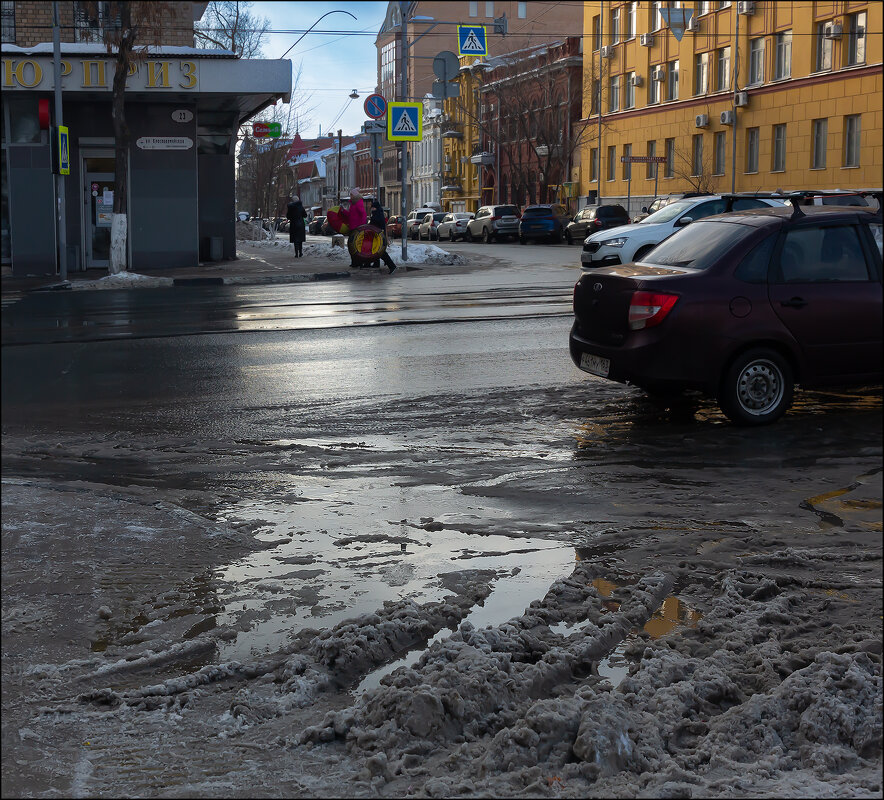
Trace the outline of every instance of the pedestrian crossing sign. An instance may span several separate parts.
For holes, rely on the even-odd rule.
[[[69,129],[65,126],[58,126],[57,131],[58,141],[57,145],[58,159],[58,174],[65,175],[70,175],[70,150]]]
[[[422,102],[389,102],[387,116],[387,141],[420,141],[422,137]]]
[[[480,56],[487,55],[487,42],[486,27],[479,25],[458,25],[458,38],[459,56],[465,56],[469,55]]]

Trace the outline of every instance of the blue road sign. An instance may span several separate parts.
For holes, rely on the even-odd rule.
[[[386,114],[387,108],[387,103],[385,98],[381,94],[373,93],[367,97],[364,103],[365,114],[373,119],[378,119]]]
[[[487,54],[487,38],[485,26],[477,25],[458,25],[458,41],[459,55],[463,56],[468,55],[474,55],[483,56]]]
[[[59,164],[59,174],[66,175],[70,175],[70,158],[69,131],[66,126],[58,126],[58,142]]]
[[[390,102],[387,117],[387,141],[420,141],[422,137],[422,102]]]

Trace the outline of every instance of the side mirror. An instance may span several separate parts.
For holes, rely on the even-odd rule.
[[[687,225],[693,222],[693,218],[689,216],[685,216],[677,220],[675,224],[676,227],[682,227]]]

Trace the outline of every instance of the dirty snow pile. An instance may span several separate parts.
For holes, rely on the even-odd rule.
[[[401,260],[401,248],[397,242],[388,245],[387,251],[397,266],[402,264],[463,265],[468,263],[466,259],[457,254],[450,253],[435,245],[411,243],[407,245],[407,262]],[[308,257],[317,257],[347,264],[351,262],[349,251],[344,247],[332,246],[330,239],[328,242],[314,243],[306,242],[303,247],[303,256]],[[286,240],[274,239],[275,240],[249,242],[254,247],[293,252],[293,245]]]
[[[250,241],[263,240],[267,240],[272,237],[271,233],[263,229],[259,224],[237,220],[235,227],[235,236],[236,240]]]
[[[146,288],[172,286],[174,282],[173,278],[169,277],[151,276],[127,271],[93,280],[85,280],[71,281],[71,290],[79,290]]]

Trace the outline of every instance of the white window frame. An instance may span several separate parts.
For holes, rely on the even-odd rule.
[[[517,17],[520,19],[527,19],[527,2],[524,0],[520,0],[517,4]]]
[[[485,5],[485,17],[490,19],[494,19],[494,4],[493,0],[486,0]]]
[[[696,54],[695,59],[694,92],[694,96],[700,96],[708,94],[709,79],[709,52],[705,52]]]
[[[667,100],[672,101],[678,99],[679,93],[679,61],[678,59],[667,62]]]
[[[620,108],[620,97],[621,75],[615,75],[610,77],[609,82],[609,113],[619,112]]]
[[[765,36],[754,38],[750,40],[749,65],[749,79],[748,86],[764,84],[764,66],[765,44]]]
[[[626,24],[625,37],[627,40],[634,39],[636,35],[636,24],[637,2],[629,2],[626,7]]]
[[[713,175],[724,175],[726,168],[726,142],[727,136],[725,131],[719,131],[714,133],[714,140]]]
[[[611,9],[610,16],[610,35],[609,44],[616,44],[620,42],[621,18],[621,11],[620,7],[615,7]]]
[[[844,128],[843,167],[848,168],[855,168],[860,166],[861,142],[861,115],[858,114],[844,116]]]
[[[729,45],[716,50],[716,71],[717,91],[727,91],[730,87],[730,60],[731,54]]]
[[[648,77],[648,94],[647,105],[656,105],[660,103],[660,89],[661,83],[653,79],[653,72],[659,67],[655,65],[650,67],[650,73]]]
[[[792,29],[783,31],[777,33],[775,39],[775,80],[782,80],[791,78],[792,36]]]
[[[469,17],[478,17],[478,0],[470,0],[469,2],[468,13]]]
[[[859,12],[849,16],[848,36],[846,66],[856,66],[866,63],[866,50],[867,12]]]
[[[624,109],[631,109],[635,107],[635,87],[633,83],[635,72],[630,72],[625,74],[624,101]]]
[[[832,25],[832,20],[817,23],[815,50],[815,72],[831,71],[833,66],[834,46],[833,40],[825,35],[830,29]]]

